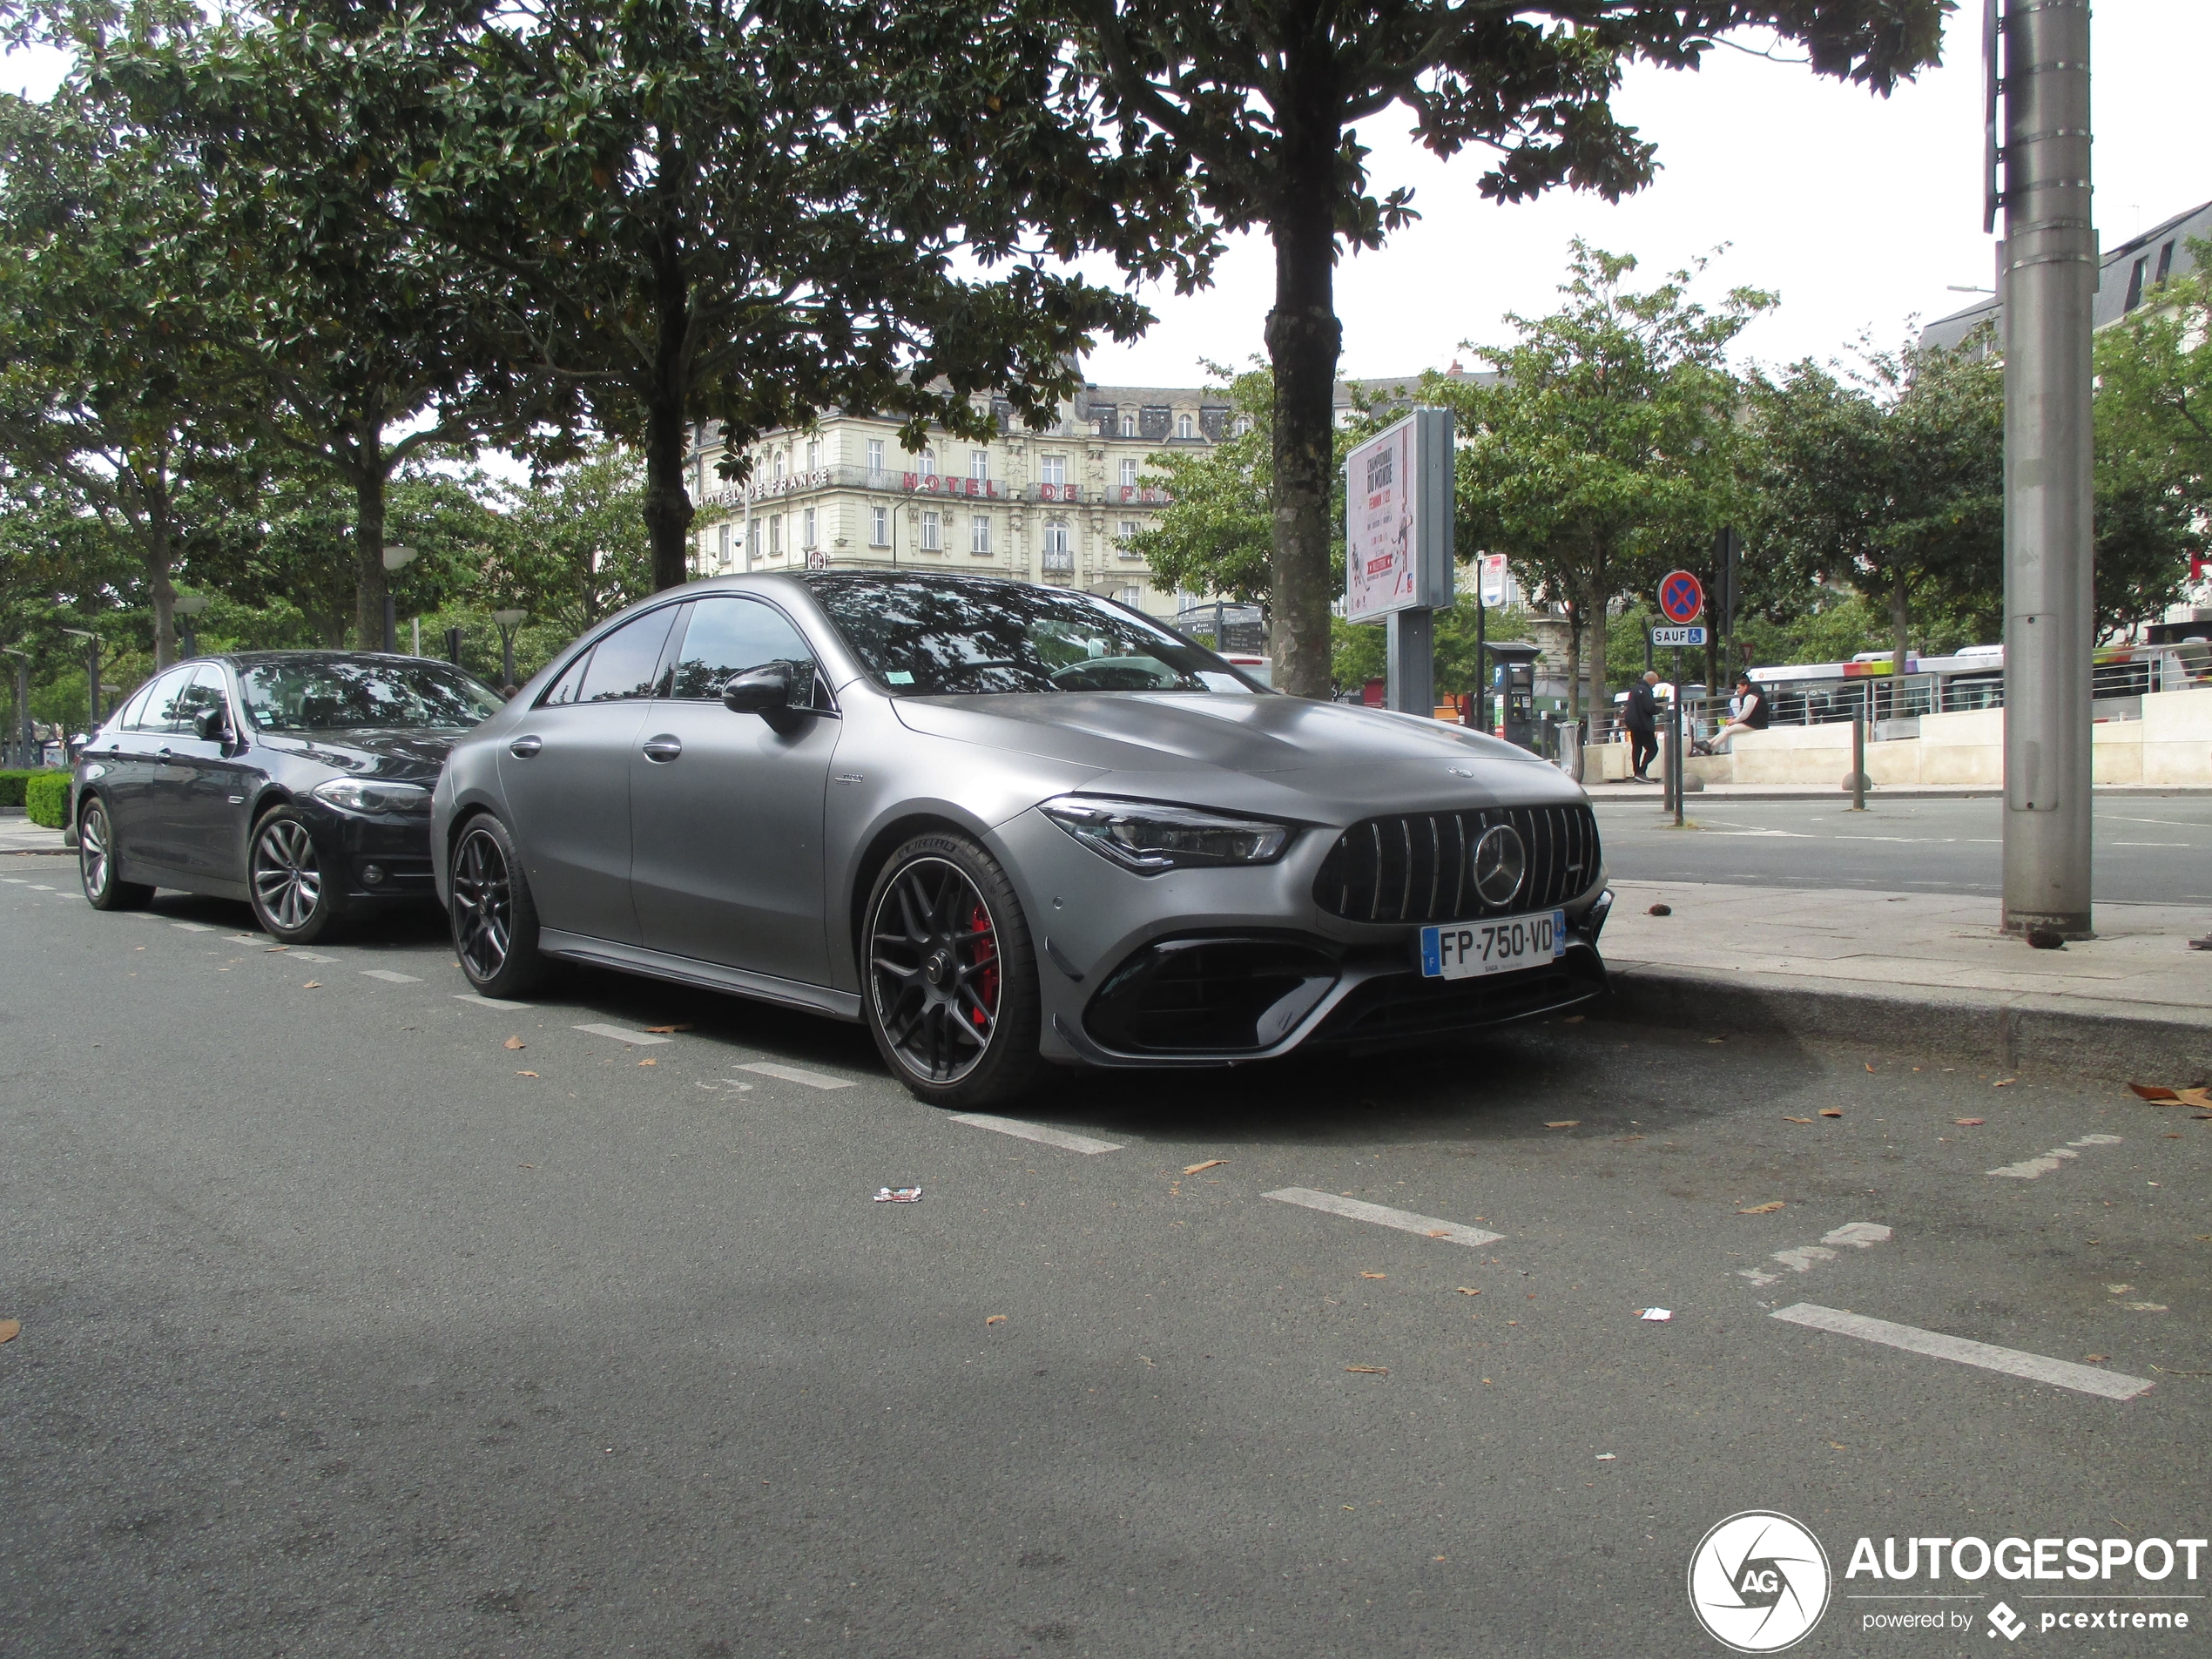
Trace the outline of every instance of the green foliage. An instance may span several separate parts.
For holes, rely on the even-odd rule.
[[[1251,421],[1251,429],[1202,451],[1175,451],[1151,457],[1150,481],[1165,485],[1172,500],[1131,543],[1163,584],[1198,595],[1221,595],[1241,602],[1265,604],[1271,590],[1273,384],[1271,374],[1263,367],[1238,374],[1218,365],[1205,365],[1239,418]]]
[[[50,770],[30,775],[24,786],[24,805],[27,816],[32,822],[45,827],[57,829],[63,826],[67,808],[70,773],[58,770]]]
[[[24,803],[25,780],[41,775],[40,771],[25,769],[0,770],[0,807],[22,807]]]

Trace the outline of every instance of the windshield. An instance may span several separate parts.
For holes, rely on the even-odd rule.
[[[309,732],[361,728],[470,729],[502,705],[491,690],[458,670],[432,663],[398,664],[362,659],[306,659],[239,664],[239,678],[251,719],[264,732]]]
[[[908,578],[821,577],[809,579],[815,597],[874,678],[895,694],[921,696],[1025,692],[1170,691],[1255,693],[1263,690],[1213,653],[1130,611],[1076,592],[1014,583],[926,577]]]

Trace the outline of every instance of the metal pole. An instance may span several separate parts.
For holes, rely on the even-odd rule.
[[[412,637],[411,654],[419,658],[421,655],[421,619],[418,616],[411,621]]]
[[[1675,825],[1679,828],[1684,822],[1683,792],[1684,768],[1683,750],[1684,729],[1683,689],[1682,680],[1682,651],[1678,647],[1674,652],[1674,683],[1671,704],[1670,736],[1668,769]]]
[[[383,599],[382,633],[382,651],[387,653],[395,653],[396,650],[396,623],[395,597],[388,591]]]
[[[2087,0],[2007,0],[2003,27],[2005,219],[2000,279],[2005,359],[2006,783],[2002,927],[2048,929],[2071,938],[2089,937],[2092,923],[2092,496],[2091,467],[2092,320],[2099,263],[2091,214],[2090,7]]]
[[[516,684],[513,653],[514,630],[502,626],[501,630],[502,643],[502,688]]]
[[[1491,729],[1488,718],[1488,680],[1487,671],[1487,605],[1483,587],[1482,564],[1480,558],[1477,563],[1477,635],[1475,658],[1475,706],[1473,725],[1487,732]]]
[[[19,764],[26,768],[32,764],[30,759],[33,736],[30,698],[30,658],[18,654],[16,665],[16,711],[21,751]]]
[[[194,620],[190,615],[185,615],[181,620],[183,652],[185,658],[189,659],[198,656]]]
[[[1406,609],[1390,613],[1387,618],[1386,701],[1388,707],[1397,711],[1433,715],[1433,611],[1426,609]]]
[[[88,733],[97,731],[100,725],[100,640],[96,637],[88,641],[88,686],[90,717]]]
[[[1866,722],[1863,712],[1856,712],[1852,718],[1852,773],[1851,778],[1852,811],[1865,811],[1865,759]]]

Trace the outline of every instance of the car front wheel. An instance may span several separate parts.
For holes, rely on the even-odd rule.
[[[505,826],[496,818],[485,813],[469,820],[455,846],[448,873],[448,913],[456,956],[469,982],[480,995],[502,998],[516,996],[536,988],[547,976],[550,966],[538,950],[539,926],[527,879]]]
[[[142,908],[151,902],[155,890],[152,886],[120,880],[118,875],[118,849],[111,820],[103,804],[95,797],[81,802],[78,815],[78,851],[81,880],[85,895],[95,908],[106,911]]]
[[[255,827],[249,859],[249,897],[258,921],[264,930],[285,944],[306,944],[327,934],[338,915],[337,881],[325,867],[310,831],[299,812],[289,806],[278,806],[266,814]]]
[[[1041,1001],[1031,939],[1015,891],[998,863],[964,835],[930,833],[900,846],[876,878],[865,914],[865,1015],[880,1053],[910,1093],[932,1104],[968,1108],[1011,1100],[1033,1083],[1040,1069]]]

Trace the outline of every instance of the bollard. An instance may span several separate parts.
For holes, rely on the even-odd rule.
[[[1861,711],[1852,716],[1852,811],[1865,811],[1865,718]]]

